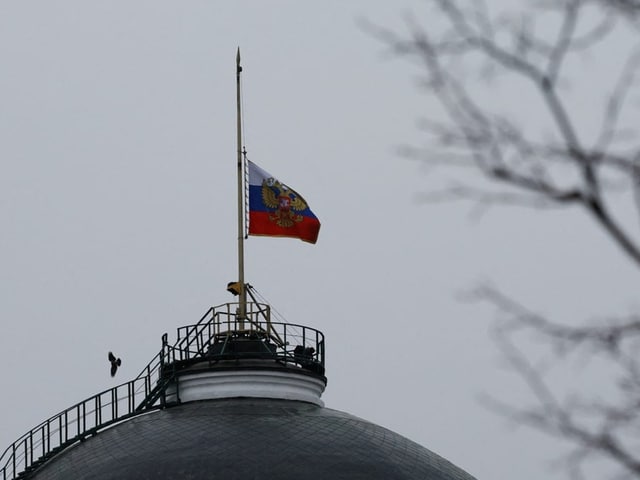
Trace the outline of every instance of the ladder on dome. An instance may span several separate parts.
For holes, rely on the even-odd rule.
[[[166,360],[176,357],[175,352],[183,349],[188,351],[191,347],[189,338],[179,338],[173,346],[168,345],[165,333],[162,349],[147,365],[135,379],[99,393],[51,417],[24,434],[7,448],[0,456],[0,480],[24,479],[39,466],[69,446],[90,436],[111,425],[150,410],[168,406],[164,394],[167,387],[174,378],[174,373]],[[202,333],[214,319],[214,309],[212,306],[193,328],[193,333]]]
[[[323,375],[324,371],[324,337],[321,332],[305,326],[285,323],[271,323],[270,318],[270,308],[267,304],[257,303],[246,303],[247,308],[241,317],[238,313],[237,303],[229,303],[210,308],[196,324],[178,328],[176,342],[169,346],[167,333],[162,336],[162,348],[135,379],[99,393],[53,416],[30,430],[9,446],[0,456],[0,480],[26,479],[42,464],[70,446],[114,424],[149,411],[180,404],[178,392],[167,393],[167,389],[177,377],[179,369],[204,361],[215,363],[221,359],[250,357],[255,358],[268,358],[286,365],[292,365]],[[242,340],[251,345],[256,344],[267,350],[238,352],[224,350],[228,346]]]

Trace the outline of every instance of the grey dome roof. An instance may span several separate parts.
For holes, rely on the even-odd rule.
[[[288,400],[232,398],[185,403],[132,418],[83,441],[52,458],[29,477],[35,480],[65,480],[77,478],[96,480],[127,479],[145,480],[182,479],[186,480],[245,479],[257,480],[344,479],[390,480],[399,479],[448,480],[474,480],[471,476],[448,461],[419,445],[389,430],[349,414],[308,403]]]
[[[0,478],[27,480],[174,480],[297,480],[304,479],[359,480],[474,480],[472,476],[425,448],[389,430],[346,413],[326,408],[320,397],[327,383],[324,373],[325,340],[322,332],[300,325],[270,322],[269,306],[258,304],[244,317],[240,317],[231,304],[210,308],[197,324],[179,328],[175,343],[170,345],[166,333],[162,339],[162,349],[135,379],[93,396],[63,411],[30,430],[0,455]]]

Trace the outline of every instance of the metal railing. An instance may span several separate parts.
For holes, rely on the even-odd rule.
[[[28,431],[6,449],[0,456],[0,480],[9,480],[19,478],[22,473],[30,471],[58,452],[70,445],[97,432],[101,429],[139,413],[136,409],[138,402],[142,402],[150,394],[160,378],[161,354],[157,354],[154,358],[135,379],[95,395],[55,415]]]
[[[200,361],[216,362],[231,358],[269,358],[285,364],[292,364],[319,374],[324,374],[325,343],[323,334],[317,330],[299,325],[271,322],[269,305],[254,303],[248,303],[245,318],[238,318],[237,305],[232,303],[210,308],[196,324],[178,328],[176,342],[170,346],[165,333],[162,338],[162,348],[135,379],[97,394],[55,415],[28,431],[6,449],[0,456],[0,480],[12,480],[25,477],[37,467],[67,447],[109,426],[149,410],[166,406],[164,391],[175,377],[178,368]],[[242,342],[251,346],[241,351],[233,350],[230,345]]]
[[[238,304],[230,303],[214,308],[207,313],[212,316],[210,321],[182,327],[177,330],[178,340],[174,346],[165,345],[165,364],[179,365],[208,360],[212,362],[228,359],[247,358],[260,358],[273,359],[285,364],[296,364],[303,367],[307,367],[319,373],[324,373],[325,340],[322,332],[306,326],[281,322],[272,322],[270,318],[270,308],[267,304],[251,303],[247,304],[246,318],[239,318],[235,308]],[[252,340],[253,344],[239,351],[231,348],[232,344],[245,343]]]

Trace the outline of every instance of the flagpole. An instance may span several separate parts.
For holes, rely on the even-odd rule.
[[[240,289],[238,318],[242,329],[246,313],[246,293],[244,277],[244,213],[243,202],[244,190],[242,142],[241,101],[240,76],[242,69],[240,62],[240,51],[238,47],[236,61],[237,112],[237,172],[238,194],[238,257],[239,283]]]

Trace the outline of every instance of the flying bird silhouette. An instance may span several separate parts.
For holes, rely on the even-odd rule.
[[[112,352],[109,352],[108,357],[109,360],[111,364],[111,368],[110,372],[112,377],[114,377],[116,373],[118,368],[121,364],[121,359],[114,356]]]

